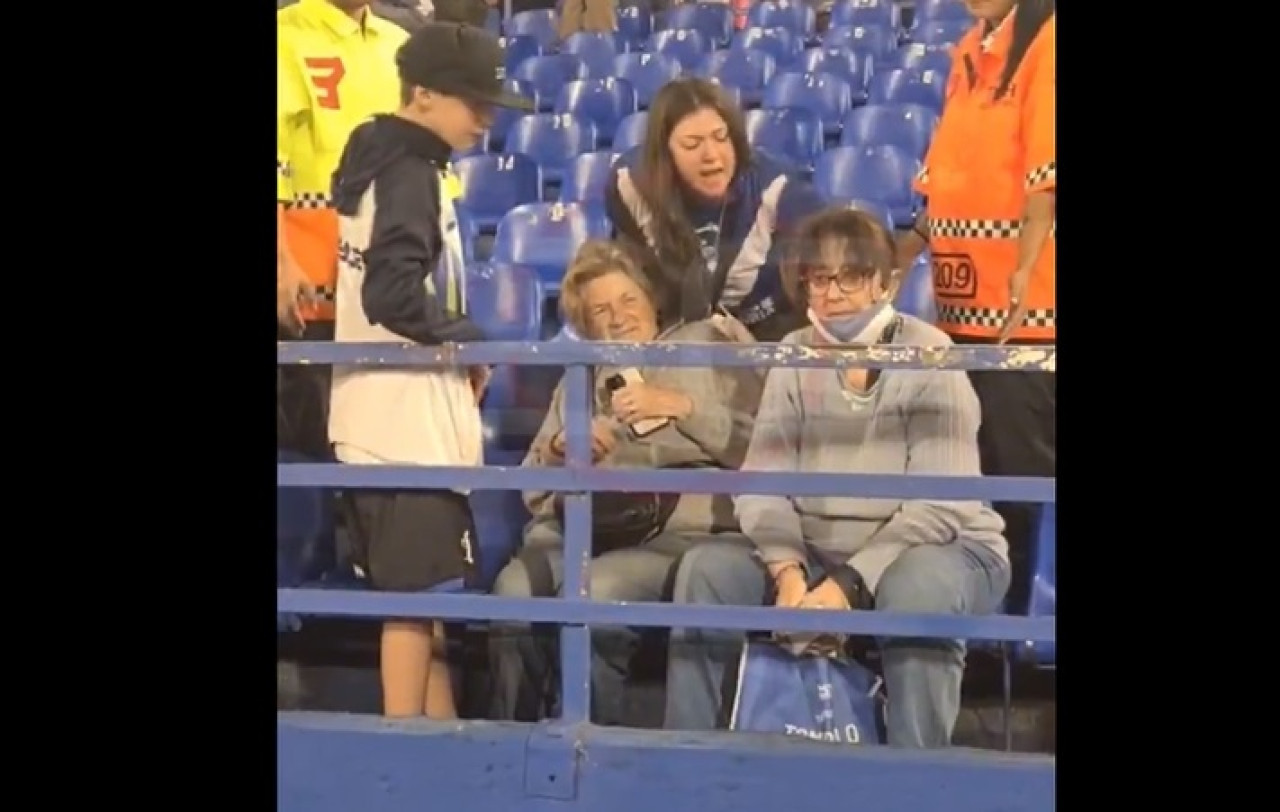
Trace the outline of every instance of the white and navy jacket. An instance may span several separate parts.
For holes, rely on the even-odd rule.
[[[384,114],[361,125],[351,134],[333,181],[333,202],[339,216],[339,259],[336,290],[335,340],[342,342],[413,342],[426,345],[483,340],[483,334],[466,316],[462,244],[453,205],[442,179],[451,151],[434,133],[399,117]],[[405,368],[334,366],[328,431],[339,460],[351,464],[480,465],[482,460],[480,415],[465,367]]]
[[[724,202],[701,207],[685,202],[684,211],[701,245],[706,263],[707,284],[688,285],[691,280],[674,278],[694,269],[677,269],[657,251],[650,207],[640,193],[635,176],[641,150],[636,147],[619,157],[606,188],[606,209],[617,233],[654,252],[653,261],[644,263],[647,274],[662,274],[666,278],[650,278],[658,292],[664,321],[700,319],[721,307],[740,319],[759,340],[776,340],[805,323],[782,290],[779,268],[781,250],[780,239],[799,221],[825,206],[813,185],[797,179],[783,164],[758,151],[741,161]]]

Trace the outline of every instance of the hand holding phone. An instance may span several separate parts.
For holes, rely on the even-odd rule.
[[[615,416],[629,426],[634,437],[641,438],[656,432],[687,411],[684,402],[688,400],[682,395],[649,384],[644,381],[638,370],[627,368],[606,380],[606,389],[611,393],[610,406]]]

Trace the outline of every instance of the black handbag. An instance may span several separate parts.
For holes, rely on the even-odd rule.
[[[678,505],[680,493],[657,493],[597,492],[592,495],[592,554],[596,557],[615,550],[639,546],[657,536],[665,527]],[[558,494],[555,500],[555,514],[560,526],[564,528],[564,499]]]

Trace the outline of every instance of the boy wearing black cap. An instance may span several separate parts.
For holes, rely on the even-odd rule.
[[[341,342],[413,342],[424,344],[481,341],[484,334],[467,318],[461,236],[444,176],[451,151],[471,148],[490,124],[496,105],[532,110],[531,101],[503,92],[503,52],[496,38],[482,29],[451,23],[430,23],[410,36],[397,53],[402,106],[395,114],[376,116],[352,131],[333,181],[332,198],[340,219],[334,339]],[[334,366],[329,433],[338,460],[348,464],[452,466],[482,465],[479,401],[488,371],[446,367],[404,369]],[[348,524],[358,564],[373,588],[392,592],[439,591],[466,586],[477,569],[474,526],[465,490],[348,490]],[[433,665],[432,637],[442,643],[441,627],[429,621],[388,621],[383,623],[381,661],[384,713],[389,716],[454,716],[445,663]]]

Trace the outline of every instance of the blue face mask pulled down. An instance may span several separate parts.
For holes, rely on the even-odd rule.
[[[811,322],[827,339],[835,343],[846,344],[871,344],[876,342],[894,316],[896,311],[888,301],[875,304],[858,313],[827,318],[820,318],[811,308],[808,314]]]

